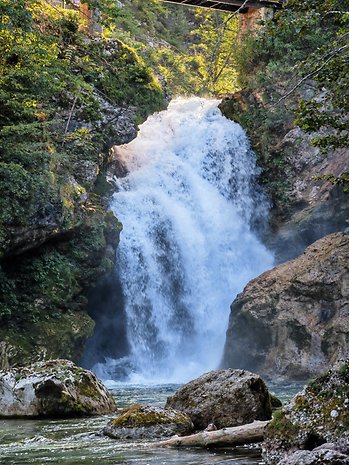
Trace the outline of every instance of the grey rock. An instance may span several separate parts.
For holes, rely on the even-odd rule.
[[[250,370],[271,378],[307,379],[329,369],[340,358],[344,358],[349,352],[349,236],[342,233],[335,233],[321,239],[308,247],[303,255],[291,261],[282,264],[252,280],[238,296],[232,304],[223,361],[223,366]]]
[[[320,449],[315,450],[311,451],[297,451],[281,460],[277,465],[349,465],[349,457],[337,451],[326,449]]]
[[[248,371],[228,369],[227,370],[211,371],[188,383],[181,388],[171,397],[167,399],[166,408],[173,408],[188,414],[197,429],[204,429],[212,422],[218,429],[250,423],[256,420],[267,420],[271,418],[271,409],[270,398],[267,387],[261,377]]]
[[[172,436],[175,435],[183,435],[190,434],[193,430],[193,423],[187,415],[172,409],[165,409],[158,407],[154,407],[137,405],[133,405],[121,411],[120,415],[108,423],[101,433],[114,439],[138,439],[143,438],[152,439]]]
[[[0,416],[5,417],[68,417],[103,414],[115,411],[115,403],[110,393],[92,372],[78,367],[68,360],[53,360],[46,362],[40,362],[24,368],[0,372]]]
[[[325,461],[341,455],[348,456],[349,448],[349,432],[347,427],[349,398],[349,360],[341,362],[327,373],[313,380],[282,409],[267,427],[265,433],[265,439],[262,446],[264,460],[269,464],[273,465],[284,459],[297,450],[312,451],[314,456],[304,453],[304,460],[309,460],[310,464],[333,463]]]

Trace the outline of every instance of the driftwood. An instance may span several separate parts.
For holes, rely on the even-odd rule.
[[[264,438],[264,431],[269,422],[270,421],[255,421],[252,423],[234,427],[229,427],[214,431],[203,431],[196,434],[181,437],[179,436],[175,436],[167,440],[156,443],[157,446],[162,447],[208,447],[213,446],[215,447],[234,446],[253,443],[262,441]]]

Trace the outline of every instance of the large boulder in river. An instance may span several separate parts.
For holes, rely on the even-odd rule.
[[[319,240],[307,248],[303,255],[293,260],[282,264],[252,280],[238,296],[232,305],[223,362],[224,367],[248,369],[270,378],[306,379],[330,368],[339,359],[347,356],[349,352],[349,235],[344,233],[334,233]]]
[[[272,421],[267,427],[265,433],[265,440],[263,444],[263,455],[266,463],[273,465],[278,464],[281,459],[282,465],[305,464],[344,464],[348,462],[332,462],[327,460],[349,454],[349,359],[342,362],[325,374],[313,380],[285,406],[282,410],[275,413]],[[314,454],[296,454],[296,450],[303,450],[314,451]],[[336,454],[327,452],[321,449],[329,449],[339,452]]]
[[[109,422],[103,430],[103,434],[114,439],[133,439],[146,438],[148,439],[166,437],[176,435],[183,435],[190,434],[193,430],[193,424],[189,416],[181,412],[176,411],[173,409],[165,409],[157,407],[133,405],[121,411],[119,416]]]
[[[212,422],[218,429],[226,427],[236,426],[252,422],[256,420],[267,420],[271,418],[271,407],[270,398],[267,387],[261,377],[248,371],[228,369],[227,370],[211,371],[188,383],[181,388],[171,397],[167,399],[166,408],[173,408],[188,414],[197,429],[204,429]]]
[[[0,372],[0,417],[68,417],[103,414],[115,411],[115,403],[111,395],[105,387],[92,372],[78,367],[68,360],[53,360],[45,362],[40,362],[25,368],[15,369],[5,372]]]

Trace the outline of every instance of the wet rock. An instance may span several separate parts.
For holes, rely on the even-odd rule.
[[[321,239],[306,249],[305,253],[296,259],[282,264],[252,280],[232,304],[224,355],[223,366],[252,370],[264,376],[294,379],[306,379],[330,368],[340,358],[345,356],[349,351],[349,236],[343,233],[335,233]]]
[[[158,407],[154,407],[137,405],[133,405],[121,411],[120,415],[109,422],[107,426],[103,429],[103,434],[115,439],[131,439],[146,438],[148,439],[190,434],[193,430],[193,424],[188,415],[170,408],[166,409]]]
[[[263,448],[263,455],[267,463],[273,465],[282,460],[280,465],[303,464],[344,464],[348,462],[338,462],[340,457],[345,456],[348,460],[349,444],[349,359],[325,374],[310,382],[301,393],[297,394],[288,405],[274,415],[272,422],[267,426]],[[312,451],[312,454],[299,452],[292,456],[298,449],[305,451]]]
[[[227,370],[211,371],[188,383],[181,388],[171,397],[167,399],[166,408],[173,408],[189,415],[197,429],[204,429],[212,422],[218,429],[246,424],[258,420],[267,420],[271,418],[271,408],[270,399],[267,387],[261,377],[248,371],[228,369]]]
[[[297,451],[279,462],[278,465],[349,465],[349,456],[341,453],[337,451],[324,449],[319,449],[315,451]]]
[[[68,417],[103,414],[115,411],[115,403],[110,393],[92,372],[83,369],[66,360],[52,360],[50,361],[37,363],[25,368],[15,369],[0,372],[0,416],[7,417]]]

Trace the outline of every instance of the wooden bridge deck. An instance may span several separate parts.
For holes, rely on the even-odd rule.
[[[201,7],[220,10],[234,12],[240,10],[241,14],[247,12],[248,8],[280,7],[280,1],[264,0],[257,1],[229,0],[162,0],[168,3],[172,3],[176,4],[187,5],[197,7]]]

